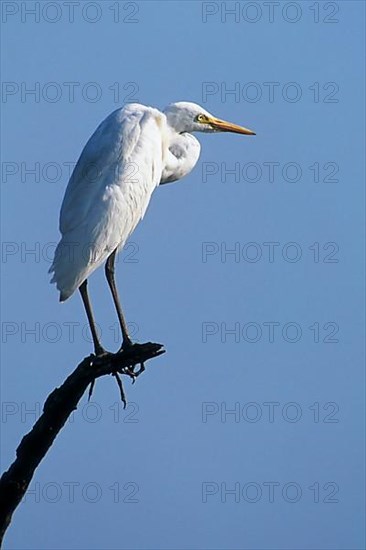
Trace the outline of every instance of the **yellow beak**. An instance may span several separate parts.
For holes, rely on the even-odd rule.
[[[220,119],[213,117],[209,119],[209,124],[215,129],[219,131],[226,132],[230,132],[239,134],[250,135],[256,135],[255,132],[249,129]]]

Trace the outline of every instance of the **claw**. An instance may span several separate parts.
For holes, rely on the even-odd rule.
[[[119,390],[121,399],[124,405],[124,408],[126,408],[127,404],[126,394],[125,394],[120,374],[129,376],[132,380],[133,385],[136,381],[137,377],[146,369],[143,361],[138,364],[140,365],[139,369],[135,371],[136,366],[138,363],[133,364],[124,367],[111,373],[115,377]],[[91,355],[91,364],[98,362],[98,360],[103,361],[105,355],[110,353],[103,350],[104,351],[99,355]],[[94,389],[95,383],[95,379],[91,381],[88,394],[88,401],[90,401]],[[131,346],[138,346],[138,344],[133,344],[129,342],[124,342],[125,349]],[[102,350],[97,350],[101,352]]]
[[[125,374],[132,378],[135,378],[135,374],[133,368],[134,367],[125,367],[123,370],[123,374]]]
[[[134,383],[136,379],[145,369],[144,363],[142,362],[141,361],[139,370],[135,372],[135,370],[134,370],[136,365],[133,365],[129,367],[125,367],[124,372],[122,373],[126,374],[132,378]]]
[[[116,381],[120,391],[120,396],[122,401],[124,405],[124,409],[126,409],[127,403],[127,401],[125,395],[124,388],[123,390],[123,385],[118,373],[116,372],[112,374],[116,379]]]
[[[90,384],[88,395],[88,402],[89,402],[92,395],[95,384],[95,380],[94,378]]]
[[[143,362],[140,363],[140,368],[135,374],[136,377],[140,375],[141,373],[145,371],[145,367]]]

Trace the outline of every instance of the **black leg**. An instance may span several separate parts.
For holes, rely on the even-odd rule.
[[[100,355],[106,352],[102,346],[101,346],[97,332],[93,313],[92,309],[87,290],[87,280],[85,280],[79,288],[80,293],[83,301],[92,335],[94,346],[94,350],[96,355]]]
[[[115,276],[114,278],[115,271],[114,264],[115,262],[116,250],[114,250],[107,260],[105,267],[105,272],[108,283],[110,288],[117,313],[122,333],[123,340],[121,349],[125,349],[131,345],[133,345],[128,333],[127,326],[122,310],[115,282]]]

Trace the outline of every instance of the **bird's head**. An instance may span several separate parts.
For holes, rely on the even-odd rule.
[[[169,105],[164,111],[169,124],[175,131],[180,133],[185,132],[229,132],[247,135],[255,135],[255,132],[246,128],[220,119],[214,116],[197,104],[189,102],[178,102]]]

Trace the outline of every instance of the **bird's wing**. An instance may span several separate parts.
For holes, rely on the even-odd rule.
[[[132,104],[114,112],[102,122],[85,146],[70,179],[61,208],[60,219],[60,230],[63,236],[57,248],[51,271],[55,273],[53,279],[65,300],[71,294],[95,268],[99,266],[116,247],[123,245],[146,211],[153,190],[160,182],[163,164],[166,124],[164,115],[155,109],[136,104]],[[72,262],[65,252],[65,248],[72,251]]]
[[[133,104],[117,110],[110,114],[99,126],[86,144],[74,169],[67,187],[60,212],[60,230],[63,235],[83,222],[92,208],[96,200],[109,184],[118,184],[123,192],[125,185],[135,178],[137,172],[151,182],[154,189],[155,179],[151,172],[143,173],[146,169],[151,168],[159,158],[151,158],[150,152],[154,151],[156,147],[150,147],[161,140],[161,136],[156,134],[158,129],[155,117],[164,117],[159,111],[140,105]],[[155,143],[148,143],[155,139]]]

